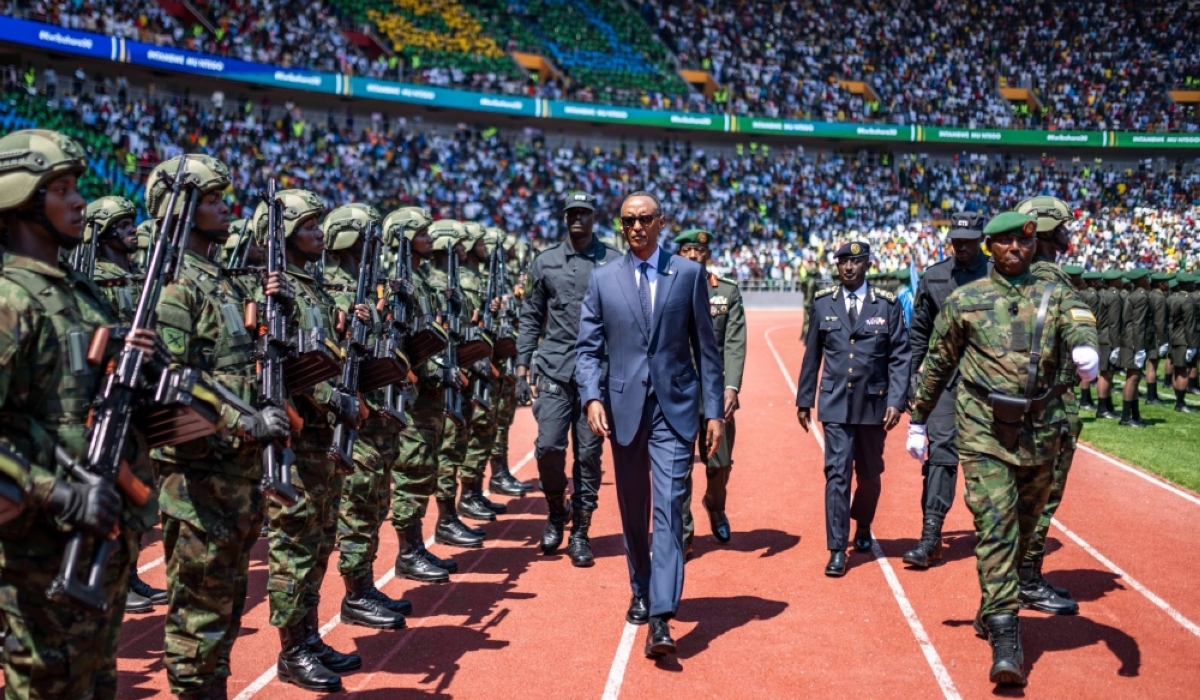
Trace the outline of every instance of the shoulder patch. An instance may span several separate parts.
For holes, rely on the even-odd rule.
[[[814,299],[819,298],[831,294],[836,291],[838,287],[836,285],[834,286],[828,287],[817,291],[814,295]]]
[[[1093,324],[1098,323],[1093,313],[1088,309],[1073,308],[1069,310],[1073,320],[1080,322],[1089,322]]]
[[[897,297],[894,293],[890,292],[880,289],[874,289],[875,295],[882,298],[894,303]]]

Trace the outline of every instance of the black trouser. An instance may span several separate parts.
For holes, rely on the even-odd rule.
[[[956,443],[956,390],[947,389],[942,395],[932,412],[928,415],[926,425],[929,448],[926,460],[922,467],[923,485],[921,501],[924,515],[944,518],[954,501],[959,459]]]
[[[846,549],[849,533],[849,521],[852,517],[860,526],[869,527],[874,518],[881,490],[881,475],[884,470],[883,453],[886,434],[882,424],[851,424],[823,423],[825,442],[825,474],[827,482],[825,491],[827,546],[829,550]],[[852,472],[857,480],[852,506],[850,485]]]
[[[586,412],[581,404],[578,387],[573,380],[569,383],[560,383],[546,377],[539,377],[537,381],[539,394],[533,405],[533,413],[538,426],[538,434],[535,444],[535,453],[543,492],[550,498],[564,493],[567,487],[566,466],[566,450],[570,433],[573,461],[573,479],[572,508],[580,510],[593,511],[597,506],[601,475],[601,462],[603,439],[592,432],[587,422]]]

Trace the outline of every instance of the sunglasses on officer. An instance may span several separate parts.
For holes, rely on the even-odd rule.
[[[645,214],[638,216],[620,216],[620,222],[624,228],[632,228],[635,224],[640,223],[644,228],[649,226],[660,216],[657,214]]]

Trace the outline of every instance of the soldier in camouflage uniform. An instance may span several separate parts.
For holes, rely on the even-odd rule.
[[[291,507],[273,501],[268,504],[269,576],[267,585],[271,624],[280,630],[281,648],[276,669],[280,680],[311,690],[332,691],[341,690],[340,672],[362,667],[359,655],[339,653],[321,639],[317,617],[321,586],[336,540],[343,473],[327,455],[338,420],[353,428],[359,427],[360,416],[357,398],[343,393],[327,381],[301,392],[291,392],[290,398],[305,428],[290,439],[295,456],[290,478],[301,499]],[[311,191],[291,189],[276,193],[282,205],[282,225],[285,239],[286,275],[296,289],[289,315],[289,335],[320,335],[320,344],[331,351],[342,334],[335,301],[303,266],[320,262],[324,249],[324,237],[317,220],[326,212],[322,200]],[[369,321],[371,315],[362,306],[354,312]],[[257,223],[265,227],[265,215]]]
[[[455,502],[458,490],[458,471],[464,461],[470,435],[468,431],[471,407],[466,387],[459,386],[459,390],[463,392],[463,415],[464,423],[460,424],[447,412],[444,417],[443,433],[438,455],[437,487],[434,496],[439,511],[434,536],[437,543],[450,546],[473,548],[482,546],[484,531],[466,526],[459,518]],[[426,281],[437,294],[442,304],[442,317],[447,320],[449,312],[446,302],[447,297],[457,294],[461,296],[459,326],[465,332],[477,307],[473,304],[469,293],[464,293],[462,270],[460,269],[459,289],[452,289],[447,271],[449,256],[456,255],[460,261],[465,257],[464,242],[467,238],[466,228],[458,221],[443,220],[434,223],[430,228],[430,235],[433,240],[433,255]],[[467,283],[474,287],[478,284],[477,280]],[[469,368],[459,366],[463,372]]]
[[[255,441],[288,435],[288,420],[280,409],[252,410],[260,386],[256,376],[254,330],[245,326],[245,310],[250,297],[209,256],[228,236],[229,209],[222,195],[230,183],[228,168],[218,160],[202,155],[190,155],[184,176],[198,190],[195,217],[175,282],[163,288],[156,311],[159,330],[175,362],[200,368],[210,380],[227,389],[240,402],[224,406],[219,433],[155,452],[163,473],[160,495],[168,595],[163,659],[172,693],[187,698],[224,698],[231,652],[238,635],[246,597],[250,551],[259,534],[262,519],[261,450]],[[160,222],[167,214],[172,181],[180,160],[176,157],[161,164],[149,175],[146,203],[148,213]],[[176,204],[177,216],[184,205],[181,197]]]
[[[146,269],[148,265],[150,248],[153,242],[155,231],[155,223],[153,219],[148,219],[136,226],[137,244],[137,251],[133,257],[133,269],[139,274]]]
[[[139,535],[154,525],[157,504],[152,496],[141,508],[125,503],[109,483],[91,485],[62,477],[53,452],[61,447],[72,460],[84,461],[88,445],[87,413],[104,382],[104,369],[125,344],[113,333],[100,358],[87,359],[88,342],[100,327],[117,327],[118,320],[97,287],[57,260],[60,247],[70,250],[81,244],[86,202],[78,191],[77,179],[88,167],[83,149],[68,137],[46,130],[21,130],[0,138],[0,229],[6,232],[0,288],[0,445],[0,625],[8,633],[3,649],[5,696],[12,698],[115,699],[117,688],[116,651],[129,569],[136,558]],[[95,541],[115,533],[115,547],[100,581],[104,612],[47,601],[47,590],[59,572],[67,542],[78,532],[86,534],[81,561],[91,561]],[[142,483],[153,483],[153,474],[138,438],[125,439],[125,457]],[[146,329],[124,340],[147,353],[155,352],[155,333]]]
[[[409,404],[408,425],[400,437],[399,455],[393,467],[394,484],[392,522],[397,532],[400,548],[395,564],[395,572],[398,577],[427,582],[444,582],[449,580],[449,574],[457,572],[457,563],[451,559],[439,559],[425,548],[421,524],[430,497],[436,489],[439,454],[445,422],[445,409],[443,377],[435,360],[431,359],[414,369],[417,379]],[[414,316],[422,317],[434,327],[441,329],[432,318],[440,312],[440,297],[427,282],[431,270],[428,262],[432,256],[433,244],[430,234],[431,217],[425,209],[406,207],[390,214],[383,223],[384,239],[389,248],[398,245],[398,236],[404,236],[411,245]]]
[[[736,431],[733,413],[739,408],[738,397],[741,385],[746,355],[746,335],[745,312],[738,286],[733,280],[722,278],[710,272],[707,276],[710,310],[724,369],[725,386],[723,395],[725,428],[719,448],[706,462],[706,490],[701,503],[708,515],[713,536],[720,544],[727,544],[731,538],[731,527],[725,512],[728,483],[733,463],[732,452]],[[706,267],[710,259],[712,235],[709,231],[690,229],[673,240],[679,247],[679,254],[697,262]],[[694,530],[694,520],[691,513],[692,491],[692,475],[689,469],[683,505],[683,531],[685,547],[685,558],[691,555]],[[700,455],[707,455],[709,451],[705,436],[700,436]]]
[[[494,493],[522,498],[533,487],[516,479],[511,473],[508,460],[509,444],[509,432],[514,421],[517,407],[516,394],[515,357],[498,363],[500,377],[493,382],[493,395],[496,405],[497,421],[496,434],[491,453],[491,475],[488,488]],[[489,227],[486,231],[485,241],[490,253],[498,245],[504,246],[506,257],[507,288],[510,295],[515,295],[520,277],[519,261],[511,252],[513,247],[507,234],[499,227]],[[514,329],[517,325],[517,318],[512,318]]]
[[[467,444],[457,468],[462,489],[456,512],[462,517],[484,521],[495,521],[496,515],[507,513],[507,507],[493,502],[485,497],[482,486],[483,476],[495,442],[498,428],[498,392],[500,373],[492,358],[484,358],[468,368],[470,383],[464,399],[467,423],[464,429]],[[469,222],[464,225],[468,235],[460,269],[460,284],[467,302],[482,316],[485,304],[492,304],[493,300],[484,298],[488,282],[486,272],[488,249],[485,230],[477,223]],[[478,324],[480,319],[473,319],[473,323]],[[482,400],[486,390],[487,401]]]
[[[390,503],[392,467],[397,455],[400,425],[379,411],[383,390],[377,389],[365,398],[370,411],[353,444],[354,472],[344,478],[338,518],[338,567],[347,591],[340,610],[342,622],[378,629],[399,629],[405,626],[405,614],[411,613],[411,603],[390,599],[374,586],[373,567],[379,544],[379,531],[385,511]],[[326,289],[336,301],[338,308],[348,310],[354,304],[367,230],[380,222],[379,212],[369,205],[349,204],[333,210],[322,223],[325,240],[324,278]],[[367,304],[375,315],[376,291],[372,280],[368,283]]]
[[[1099,363],[1094,316],[1068,287],[1030,272],[1037,246],[1037,218],[1010,211],[993,219],[984,230],[995,266],[988,277],[958,289],[950,295],[936,323],[920,386],[913,404],[907,447],[911,456],[922,462],[925,450],[925,421],[955,371],[961,375],[958,403],[958,444],[967,505],[975,516],[977,565],[982,597],[975,623],[976,632],[988,638],[994,652],[990,676],[993,683],[1022,685],[1025,681],[1019,626],[1019,566],[1051,488],[1053,467],[1069,429],[1060,388],[1074,384],[1076,372],[1083,378],[1094,378]],[[1040,316],[1044,318],[1040,334],[1036,320]]]

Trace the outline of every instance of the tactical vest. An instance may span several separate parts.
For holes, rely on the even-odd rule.
[[[204,368],[215,374],[235,374],[240,376],[253,371],[255,360],[255,345],[253,336],[245,327],[244,315],[246,302],[232,281],[219,279],[195,267],[187,266],[183,272],[185,278],[194,283],[206,300],[215,305],[220,316],[219,333],[212,353],[211,366]]]

